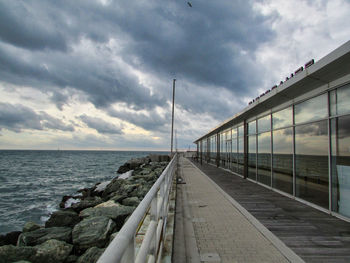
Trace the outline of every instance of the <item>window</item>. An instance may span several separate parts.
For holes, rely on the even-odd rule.
[[[273,172],[272,187],[287,193],[293,194],[293,128],[288,128],[284,129],[273,131]]]
[[[258,175],[257,180],[262,183],[266,185],[271,186],[271,134],[270,132],[266,132],[258,135]]]
[[[327,94],[322,94],[324,95],[321,95],[303,102],[295,105],[295,124],[303,123],[321,119],[326,118],[328,115],[327,98]]]
[[[310,124],[302,125],[295,127],[296,177],[296,196],[323,207],[328,208],[328,141],[327,120]]]
[[[269,115],[267,116],[266,116],[262,118],[258,119],[258,131],[259,133],[267,131],[270,131],[271,129],[271,116]]]
[[[248,178],[255,180],[256,180],[256,135],[252,135],[248,136]]]
[[[293,114],[292,107],[289,107],[285,109],[274,113],[272,115],[273,129],[281,128],[286,127],[293,125]]]
[[[331,132],[332,166],[332,210],[346,216],[350,217],[350,124],[350,115],[346,116],[340,117],[331,120]]]

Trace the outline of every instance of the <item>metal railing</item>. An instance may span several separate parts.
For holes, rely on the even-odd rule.
[[[178,157],[176,153],[173,158],[152,187],[124,225],[120,230],[117,235],[109,245],[96,263],[110,263],[151,262],[159,262],[161,258],[166,225],[169,206],[169,195],[173,179],[177,166],[177,161]],[[148,212],[150,212],[150,222],[142,242],[136,254],[135,239],[137,233],[142,223]]]

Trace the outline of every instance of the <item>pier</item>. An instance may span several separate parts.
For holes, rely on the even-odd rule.
[[[206,163],[201,164],[181,157],[178,175],[181,179],[177,186],[177,199],[175,225],[173,262],[350,262],[350,224],[343,220],[299,202],[258,184],[249,181],[233,173]]]

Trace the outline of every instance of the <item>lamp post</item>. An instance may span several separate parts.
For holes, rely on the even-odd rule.
[[[171,156],[173,153],[173,134],[174,118],[174,108],[175,92],[175,83],[176,79],[173,79],[173,90],[172,105],[172,119],[171,134]]]

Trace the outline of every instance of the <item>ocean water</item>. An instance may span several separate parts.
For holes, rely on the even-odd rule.
[[[116,172],[121,164],[132,158],[143,157],[151,153],[149,152],[107,151],[58,151],[0,150],[0,233],[3,234],[11,231],[22,230],[23,226],[26,222],[32,221],[42,225],[46,221],[51,213],[56,210],[63,196],[75,194],[77,190],[95,185],[96,183],[110,180],[117,176]]]

